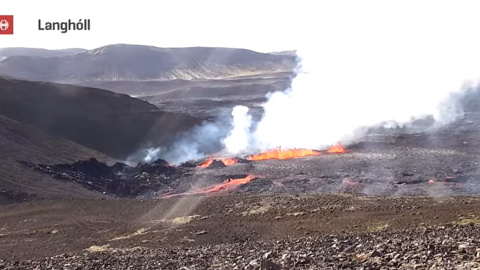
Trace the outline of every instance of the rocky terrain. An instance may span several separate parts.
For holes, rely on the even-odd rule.
[[[20,50],[0,51],[0,73],[36,80],[69,82],[85,86],[26,81],[5,77],[0,79],[0,269],[476,269],[480,268],[480,184],[479,180],[480,136],[480,89],[470,89],[451,98],[463,108],[463,117],[448,125],[438,126],[428,117],[401,128],[372,127],[364,130],[364,136],[334,146],[334,152],[326,145],[324,149],[303,149],[310,155],[286,159],[254,159],[267,153],[255,153],[234,157],[217,155],[213,150],[203,158],[179,164],[160,159],[137,164],[124,160],[139,148],[162,145],[168,148],[179,134],[201,124],[203,120],[228,115],[232,107],[241,104],[249,107],[257,119],[262,113],[261,105],[267,92],[289,88],[296,59],[292,53],[260,54],[246,50],[211,48],[164,49],[144,46],[114,45],[87,51],[50,51]],[[88,87],[88,85],[114,90],[119,93]]]
[[[163,269],[476,269],[480,267],[480,203],[478,192],[479,124],[473,95],[465,102],[466,115],[461,120],[440,128],[429,127],[427,121],[424,131],[389,130],[374,129],[365,137],[345,145],[345,152],[329,153],[323,149],[319,155],[295,159],[250,161],[247,157],[232,166],[220,156],[205,167],[205,159],[173,167],[164,161],[127,168],[121,179],[109,175],[123,165],[110,166],[94,160],[56,165],[23,164],[39,171],[47,169],[48,175],[59,174],[55,181],[93,184],[112,179],[137,186],[152,182],[159,193],[149,197],[111,199],[34,201],[21,204],[0,206],[0,267],[7,269],[34,269],[38,268],[69,269]],[[248,174],[257,177],[232,189],[218,189],[212,188],[226,183],[225,178],[244,177]],[[122,197],[121,191],[113,189],[106,192],[108,196]],[[173,177],[157,182],[156,177],[163,174]],[[128,181],[138,175],[137,181]]]
[[[177,113],[170,113],[162,111],[152,104],[125,95],[99,89],[59,84],[24,81],[0,76],[0,204],[36,199],[69,197],[78,198],[104,197],[104,193],[92,191],[72,182],[59,182],[47,174],[41,174],[23,165],[18,161],[37,164],[52,164],[67,163],[94,158],[112,165],[119,160],[124,160],[138,149],[153,142],[167,144],[177,135],[201,123],[198,118]]]
[[[4,269],[29,268],[58,268],[63,267],[67,269],[122,269],[126,267],[138,269],[267,269],[271,270],[290,269],[451,269],[467,270],[480,268],[480,256],[479,241],[480,225],[450,225],[438,227],[428,227],[391,232],[320,236],[270,242],[251,242],[231,244],[207,245],[192,248],[146,249],[139,247],[127,249],[92,248],[93,252],[85,252],[76,255],[65,254],[38,260],[29,260],[20,262],[0,261],[0,267],[3,263]]]
[[[168,165],[168,163],[162,160],[157,160],[151,164],[139,164],[134,167],[118,162],[110,166],[93,158],[86,160],[82,160],[69,164],[45,165],[19,161],[19,163],[35,171],[50,175],[53,179],[65,180],[78,183],[91,190],[114,196],[123,197],[151,197],[156,195],[158,191],[171,188],[175,181],[179,179],[186,171],[181,168],[176,168]]]
[[[93,156],[104,162],[113,162],[113,159],[99,152],[68,140],[53,136],[47,133],[38,130],[29,125],[22,123],[0,115],[0,204],[4,204],[48,198],[59,198],[63,197],[78,198],[96,198],[103,197],[103,194],[90,191],[72,182],[59,182],[50,176],[52,175],[42,174],[29,169],[19,163],[18,160],[40,163],[56,163],[73,162],[80,159],[86,159]]]
[[[477,198],[429,197],[370,197],[350,195],[319,195],[290,194],[286,195],[237,195],[197,198],[158,200],[88,200],[54,201],[24,205],[1,206],[0,266],[4,269],[34,269],[38,268],[69,269],[125,269],[129,267],[137,269],[382,269],[476,269],[479,264],[479,235],[480,229],[479,210],[480,202]]]
[[[423,131],[415,131],[413,127],[407,132],[402,129],[392,130],[372,129],[365,136],[349,142],[336,151],[330,152],[328,148],[312,150],[313,155],[289,159],[268,158],[264,160],[254,160],[255,154],[242,156],[221,156],[192,161],[177,165],[169,165],[168,161],[158,160],[150,164],[140,164],[135,167],[120,163],[109,166],[94,159],[68,164],[43,164],[19,161],[27,168],[46,174],[63,181],[72,181],[94,190],[119,197],[139,197],[178,196],[219,192],[234,186],[237,193],[252,193],[256,194],[308,192],[328,193],[345,192],[369,195],[464,196],[477,196],[480,191],[479,172],[480,152],[480,119],[475,111],[468,111],[463,118],[448,125],[437,127],[426,125]],[[239,184],[224,185],[225,181],[233,179],[243,179],[247,177],[253,178]]]
[[[99,85],[99,87],[104,87],[113,91],[118,91],[126,93],[153,104],[166,111],[192,115],[206,119],[213,119],[219,115],[229,115],[233,107],[237,105],[243,105],[249,107],[254,118],[259,119],[264,111],[262,105],[267,99],[266,97],[269,92],[282,91],[289,88],[294,77],[293,73],[270,73],[261,75],[219,80],[195,81],[189,81],[177,80],[168,82],[150,82],[140,83],[136,82],[127,84],[118,83],[112,84],[107,82]],[[129,87],[133,85],[137,86],[135,88]]]
[[[236,105],[245,105],[250,107],[257,118],[263,113],[260,103],[264,101],[266,93],[274,91],[282,91],[290,86],[297,63],[296,52],[262,53],[241,49],[221,48],[161,48],[135,45],[115,44],[91,50],[74,49],[60,50],[49,50],[29,48],[4,48],[0,50],[0,75],[21,79],[50,82],[57,82],[104,89],[142,99],[167,112],[187,114],[207,120],[211,120],[223,112],[227,113]]]

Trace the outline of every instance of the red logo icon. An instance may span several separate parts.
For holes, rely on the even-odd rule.
[[[0,15],[0,35],[5,34],[9,34],[9,35],[13,34],[14,25],[13,16],[14,15]]]

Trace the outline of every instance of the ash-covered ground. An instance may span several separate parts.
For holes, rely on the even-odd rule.
[[[33,201],[21,204],[0,206],[0,269],[289,269],[478,269],[480,265],[480,210],[479,192],[480,125],[479,94],[465,96],[463,117],[450,124],[438,127],[426,120],[410,127],[393,129],[372,128],[364,136],[344,144],[345,153],[328,153],[327,149],[314,149],[318,155],[292,159],[249,160],[249,156],[235,157],[237,163],[217,158],[208,166],[202,166],[208,159],[195,160],[178,166],[172,166],[163,160],[130,166],[122,163],[107,165],[94,159],[68,164],[37,164],[19,161],[27,170],[38,170],[60,181],[73,181],[91,190],[108,195],[110,199]]]
[[[247,193],[296,193],[300,192],[319,193],[329,193],[346,192],[370,195],[424,195],[437,196],[478,195],[480,191],[480,124],[478,113],[470,112],[460,120],[448,125],[422,132],[406,133],[399,131],[372,130],[370,134],[346,145],[346,153],[329,153],[319,150],[319,155],[290,159],[248,160],[248,156],[240,157],[232,157],[238,162],[225,167],[220,158],[213,164],[204,168],[199,166],[204,160],[193,161],[177,166],[169,166],[167,161],[159,160],[151,164],[140,164],[134,167],[119,163],[109,166],[94,160],[77,162],[73,164],[43,165],[23,163],[33,169],[45,172],[62,181],[75,181],[88,188],[118,197],[131,197],[152,198],[175,194],[190,193],[185,195],[195,195],[191,191],[212,187],[229,179],[239,179],[251,175],[255,177],[252,181],[230,187],[228,192]],[[201,195],[226,191],[223,187],[211,192],[196,192]]]
[[[480,201],[476,198],[436,197],[387,197],[347,195],[308,195],[304,194],[260,195],[236,195],[205,197],[187,197],[157,200],[60,200],[5,206],[0,206],[0,268],[5,269],[294,269],[476,269],[480,262],[479,236],[480,228]]]

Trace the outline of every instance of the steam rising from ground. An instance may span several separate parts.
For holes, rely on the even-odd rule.
[[[232,153],[239,153],[249,147],[250,140],[249,136],[251,125],[252,117],[248,113],[248,108],[244,106],[236,106],[232,111],[233,123],[233,127],[226,138],[222,139],[222,143],[227,146],[228,146],[227,150]]]
[[[130,160],[135,161],[142,158],[141,162],[145,162],[149,163],[161,158],[173,165],[177,165],[188,161],[200,159],[211,153],[219,152],[222,148],[221,140],[227,136],[232,127],[228,119],[218,117],[215,122],[204,122],[204,124],[195,127],[188,132],[179,135],[175,142],[170,147],[153,147],[142,150],[130,156]]]
[[[338,141],[351,139],[359,135],[357,128],[376,125],[385,122],[392,122],[402,125],[424,116],[432,115],[438,124],[451,122],[462,115],[462,108],[448,100],[450,93],[461,90],[467,80],[476,80],[480,74],[480,43],[475,31],[476,23],[470,7],[460,5],[452,6],[441,4],[410,7],[406,4],[396,9],[382,4],[376,9],[384,12],[361,12],[363,3],[359,5],[360,11],[337,6],[332,8],[323,20],[328,27],[319,24],[312,39],[305,37],[298,42],[306,48],[299,50],[302,68],[300,74],[294,79],[291,90],[269,94],[268,101],[264,106],[265,114],[255,130],[245,129],[250,118],[248,114],[233,113],[234,132],[223,141],[227,150],[233,155],[248,150],[260,151],[279,146],[287,148],[315,148],[325,147]],[[247,137],[250,144],[244,144]]]
[[[437,124],[448,123],[462,116],[462,108],[449,100],[450,94],[475,85],[480,74],[480,37],[477,33],[480,22],[475,1],[450,2],[408,1],[393,2],[389,1],[353,1],[346,4],[342,1],[324,1],[319,8],[304,7],[303,21],[298,22],[298,31],[291,34],[291,38],[298,41],[298,51],[301,68],[291,87],[283,92],[270,93],[264,107],[264,115],[260,122],[254,123],[246,107],[239,106],[233,109],[230,130],[224,130],[228,125],[211,124],[197,129],[190,135],[182,137],[170,151],[154,153],[174,163],[204,156],[207,152],[199,150],[200,144],[206,141],[222,143],[224,152],[233,155],[249,152],[257,152],[280,146],[286,148],[323,148],[340,141],[353,139],[361,135],[360,128],[388,123],[403,125],[423,116],[432,115]],[[307,4],[303,1],[299,6]]]

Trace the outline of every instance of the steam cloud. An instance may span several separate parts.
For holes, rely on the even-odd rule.
[[[395,13],[369,14],[367,19],[364,13],[351,10],[332,12],[336,17],[325,15],[334,32],[320,26],[314,37],[319,43],[312,39],[299,40],[299,44],[310,44],[298,52],[301,59],[301,71],[293,81],[291,89],[270,94],[264,108],[265,114],[254,130],[244,128],[251,117],[247,114],[233,113],[234,132],[223,141],[226,149],[235,154],[251,150],[260,151],[279,146],[286,148],[324,148],[339,141],[352,139],[360,135],[358,129],[383,123],[394,123],[401,126],[424,116],[433,116],[437,124],[444,124],[455,120],[463,114],[461,107],[450,99],[451,94],[476,84],[480,71],[480,40],[474,33],[474,25],[467,15],[472,12],[462,7],[434,6],[418,6],[426,13],[417,12]],[[444,7],[443,13],[459,15],[457,21],[445,20],[445,14],[438,11]],[[244,139],[248,138],[249,144],[245,146]]]
[[[463,2],[459,3],[393,2],[374,2],[375,9],[364,2],[352,2],[348,6],[337,4],[305,14],[304,23],[293,37],[304,47],[297,50],[301,66],[291,88],[281,92],[270,93],[264,106],[264,115],[258,123],[254,123],[246,107],[238,106],[233,109],[231,125],[225,130],[228,125],[210,124],[179,140],[172,150],[163,153],[163,158],[178,161],[203,157],[207,152],[198,150],[200,141],[220,142],[224,152],[232,155],[269,149],[280,146],[284,148],[323,148],[340,141],[353,139],[363,134],[358,133],[359,128],[388,123],[396,125],[404,125],[424,116],[433,116],[437,124],[449,123],[462,116],[462,108],[450,100],[452,94],[477,84],[480,71],[480,36],[476,34],[478,23],[476,9]],[[314,29],[303,25],[315,25]]]
[[[131,160],[138,160],[139,155],[143,159],[142,162],[150,163],[160,158],[164,159],[174,166],[185,162],[202,158],[211,153],[219,152],[222,148],[221,140],[227,136],[232,127],[228,119],[223,118],[219,118],[212,122],[205,122],[204,124],[195,127],[188,132],[180,135],[177,139],[174,144],[169,147],[154,147],[143,150],[135,154],[130,157]]]
[[[248,107],[242,106],[237,106],[232,110],[233,124],[233,129],[229,132],[228,137],[222,139],[222,143],[226,146],[226,153],[239,153],[247,149],[249,146],[250,141],[249,134],[251,126],[252,117],[248,113]]]

